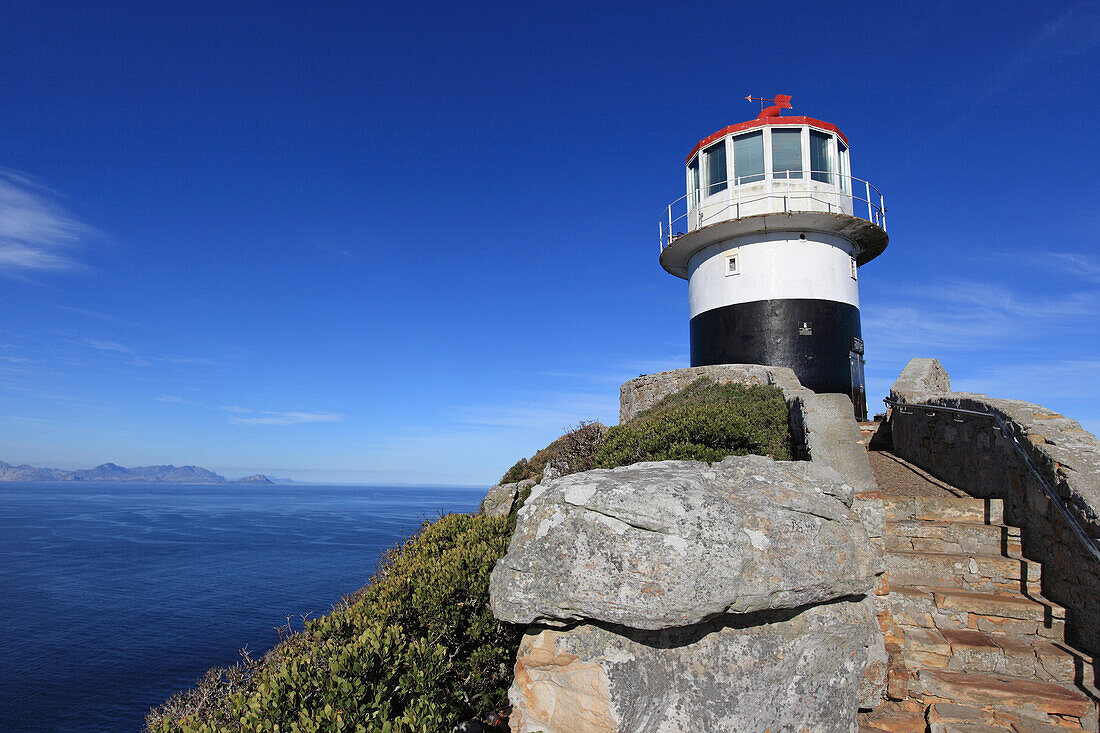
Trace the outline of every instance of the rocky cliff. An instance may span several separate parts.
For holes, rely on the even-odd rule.
[[[580,731],[787,730],[854,731],[859,702],[878,698],[884,677],[885,653],[873,606],[873,587],[882,567],[881,555],[853,508],[854,491],[839,474],[823,465],[746,456],[710,463],[670,461],[573,474],[537,485],[521,510],[508,553],[494,570],[489,588],[496,617],[529,626],[518,653],[510,699],[513,731]]]

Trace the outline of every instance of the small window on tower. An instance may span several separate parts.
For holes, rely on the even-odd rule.
[[[853,280],[857,280],[857,263],[855,258],[850,258],[850,275]]]
[[[736,254],[726,255],[726,274],[727,276],[739,274],[739,266],[738,257]]]

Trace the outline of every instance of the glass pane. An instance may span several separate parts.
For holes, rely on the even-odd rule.
[[[688,208],[691,209],[695,208],[698,198],[700,179],[699,181],[698,156],[689,163],[688,172]]]
[[[838,171],[840,175],[840,184],[841,190],[848,194],[851,191],[850,180],[849,159],[846,145],[838,138],[837,142],[838,146],[838,156],[839,160]]]
[[[734,172],[740,184],[763,180],[764,176],[764,160],[762,131],[734,138]]]
[[[772,163],[773,177],[777,180],[802,177],[801,138],[801,130],[775,129],[772,132]]]
[[[727,185],[725,142],[722,141],[704,150],[706,163],[707,179],[707,196],[712,195],[726,189]]]
[[[831,184],[834,178],[831,174],[835,172],[831,143],[832,135],[810,130],[810,160],[811,176],[813,180]]]

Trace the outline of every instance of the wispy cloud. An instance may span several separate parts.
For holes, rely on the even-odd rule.
[[[241,414],[247,414],[253,412],[251,409],[246,408],[235,405],[225,405],[221,409],[232,413]]]
[[[179,396],[169,395],[161,395],[159,396],[153,397],[154,400],[163,402],[180,404],[184,404],[185,400]]]
[[[889,302],[868,309],[863,317],[863,326],[868,338],[887,347],[910,349],[917,347],[930,350],[942,348],[974,348],[1026,337],[1078,331],[1086,325],[1100,308],[1100,290],[1089,289],[1052,296],[1041,293],[1015,291],[1000,284],[957,279],[915,290],[897,289]]]
[[[1047,255],[1047,259],[1065,274],[1095,283],[1100,284],[1100,260],[1083,254],[1075,253],[1064,253],[1055,252]]]
[[[1064,60],[1084,54],[1100,44],[1100,4],[1091,0],[1086,0],[1072,6],[1048,22],[1019,50],[1005,62],[999,65],[996,76],[990,81],[976,101],[971,104],[971,109],[976,110],[1017,79],[1021,72],[1044,59]]]
[[[71,313],[106,322],[126,325],[131,326],[135,325],[133,322],[128,320],[94,310],[58,304],[54,304],[55,308]]]
[[[467,409],[456,417],[460,424],[485,428],[545,429],[556,430],[575,424],[580,420],[599,419],[610,424],[616,423],[619,406],[617,396],[609,393],[590,394],[563,394],[551,395],[536,403],[521,401],[505,404],[479,406]]]
[[[57,202],[56,195],[27,177],[8,171],[0,170],[0,271],[58,271],[69,270],[82,266],[74,256],[81,244],[97,235],[93,228],[77,220]]]
[[[251,426],[258,425],[276,425],[280,426],[311,423],[336,422],[343,420],[344,415],[338,413],[318,412],[264,412],[262,416],[252,417],[231,417],[230,422],[234,424]]]
[[[107,352],[129,353],[131,349],[123,345],[116,342],[91,339],[86,339],[85,343],[98,351]]]

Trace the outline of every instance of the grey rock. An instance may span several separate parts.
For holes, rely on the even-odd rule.
[[[480,513],[492,517],[500,517],[507,516],[510,512],[514,502],[519,494],[525,489],[535,485],[535,479],[526,479],[519,482],[500,484],[490,488],[480,504]]]
[[[757,456],[731,457],[714,464],[689,461],[655,462],[575,474],[538,485],[521,511],[507,555],[496,566],[490,580],[491,603],[496,618],[512,622],[556,624],[590,620],[649,630],[692,625],[721,614],[799,607],[868,592],[882,569],[881,557],[852,509],[853,490],[836,472],[822,465],[804,462],[778,462]]]
[[[861,685],[870,650],[879,642],[873,604],[869,597],[859,601],[843,601],[790,611],[762,612],[745,617],[723,616],[696,626],[660,632],[640,632],[585,623],[568,630],[531,628],[523,639],[517,659],[515,680],[509,691],[512,732],[585,733],[677,733],[689,731],[811,731],[819,733],[855,733]]]
[[[891,397],[895,399],[902,398],[911,393],[919,394],[951,392],[949,375],[937,359],[931,358],[913,358],[908,363],[892,386],[890,391]]]
[[[794,396],[789,404],[796,430],[800,428],[809,460],[822,463],[836,470],[857,492],[874,491],[878,488],[869,464],[858,423],[854,418],[853,405],[849,396],[842,394],[817,394],[810,392]]]

